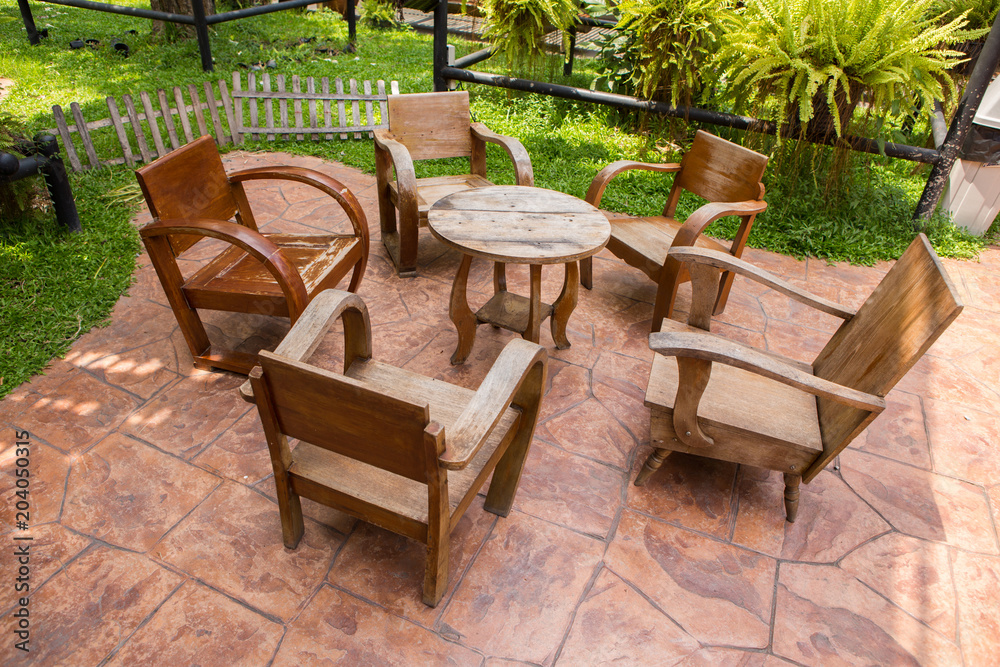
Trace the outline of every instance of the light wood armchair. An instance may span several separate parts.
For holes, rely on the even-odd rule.
[[[388,128],[374,131],[378,200],[382,240],[400,277],[416,275],[419,227],[427,225],[428,210],[440,198],[463,190],[494,185],[487,179],[485,146],[488,141],[503,147],[514,165],[516,185],[533,186],[534,180],[530,157],[521,143],[515,139],[494,133],[483,124],[471,122],[468,91],[396,95],[388,97]],[[452,157],[469,157],[471,173],[416,179],[413,161]]]
[[[272,459],[285,547],[296,548],[304,529],[299,497],[304,496],[428,545],[422,601],[435,607],[448,586],[449,535],[481,487],[493,472],[484,508],[503,517],[509,513],[537,422],[547,367],[547,352],[538,345],[518,339],[509,342],[476,392],[372,360],[370,324],[366,307],[358,296],[330,289],[316,297],[274,353],[260,352],[260,366],[251,371],[252,398],[257,404]],[[307,363],[331,324],[341,316],[344,322],[345,347],[343,375]],[[288,437],[301,439],[292,452],[287,443]]]
[[[297,167],[259,167],[227,174],[212,138],[206,135],[135,172],[154,221],[140,230],[140,235],[198,368],[216,367],[246,374],[257,364],[257,355],[226,349],[211,343],[197,310],[203,309],[282,316],[295,322],[314,295],[337,284],[351,270],[350,291],[357,291],[366,269],[370,243],[366,216],[353,194],[342,183],[318,171]],[[354,233],[304,235],[260,233],[242,183],[261,179],[282,179],[308,184],[333,198],[346,212]],[[206,237],[225,241],[229,246],[190,277],[184,278],[176,260],[178,256]]]
[[[664,332],[650,334],[650,345],[656,352],[644,403],[651,409],[651,442],[654,449],[634,482],[640,487],[673,450],[784,472],[786,518],[793,523],[797,513],[800,481],[809,482],[853,440],[885,407],[884,397],[960,313],[963,307],[954,287],[925,236],[921,233],[856,312],[805,292],[727,253],[699,248],[672,248],[670,257],[687,265],[691,274],[694,297],[688,325],[666,319]],[[708,333],[720,270],[727,270],[765,285],[800,302],[845,320],[812,364],[804,364]]]
[[[652,331],[660,331],[663,319],[671,317],[679,285],[689,280],[688,272],[682,264],[668,257],[670,247],[693,246],[729,252],[734,257],[740,257],[756,216],[768,207],[763,198],[765,189],[761,180],[769,158],[703,131],[699,129],[690,150],[683,156],[681,163],[655,164],[627,161],[613,162],[598,173],[587,190],[586,201],[599,208],[604,191],[613,178],[627,170],[643,170],[676,174],[662,216],[636,218],[606,211],[612,228],[608,249],[628,264],[643,271],[658,284],[654,305]],[[718,219],[733,215],[741,217],[741,226],[729,247],[701,234],[707,226]],[[674,217],[682,190],[689,191],[708,201],[682,223]],[[733,278],[731,271],[722,275],[714,313],[721,314],[725,307]],[[588,290],[593,287],[592,257],[580,262],[581,282]]]

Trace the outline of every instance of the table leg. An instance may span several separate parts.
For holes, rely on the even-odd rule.
[[[533,264],[529,266],[530,276],[530,288],[528,322],[523,338],[537,344],[540,338],[541,312],[541,265],[537,264]]]
[[[553,305],[553,310],[550,323],[552,336],[558,349],[565,349],[571,346],[566,335],[566,329],[568,320],[578,301],[579,281],[579,270],[577,261],[565,263],[565,278],[563,287],[560,295]]]
[[[467,283],[472,259],[471,255],[463,255],[461,263],[453,284],[449,309],[449,315],[456,327],[458,334],[458,346],[451,359],[451,364],[456,365],[464,363],[471,352],[475,338],[478,321],[468,304],[467,297]]]
[[[507,286],[505,268],[505,264],[501,262],[494,262],[494,272],[493,281],[495,294],[507,290]]]

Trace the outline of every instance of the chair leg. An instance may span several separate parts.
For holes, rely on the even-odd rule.
[[[282,528],[284,546],[292,550],[296,548],[304,533],[304,524],[300,498],[290,487],[287,478],[280,482],[276,476],[276,485],[279,510]]]
[[[640,470],[634,482],[634,486],[643,486],[651,475],[659,469],[665,459],[670,455],[671,451],[666,449],[654,449]]]
[[[579,262],[580,272],[580,282],[585,288],[589,290],[593,288],[593,257],[582,258]]]
[[[533,428],[522,426],[497,464],[492,477],[489,490],[484,505],[485,510],[502,517],[506,517],[511,510],[527,454],[533,435]],[[522,415],[522,424],[529,423],[533,426],[534,420],[527,421],[531,418]]]
[[[419,216],[414,206],[414,211],[400,210],[399,223],[399,240],[397,273],[402,277],[416,276],[419,229]]]
[[[422,601],[430,607],[436,607],[447,588],[449,572],[449,536],[447,531],[442,531],[438,536],[429,535],[427,549],[427,557]]]
[[[651,329],[652,332],[660,332],[663,320],[672,316],[674,306],[680,282],[677,273],[668,266],[663,270],[670,271],[670,275],[664,276],[659,285],[654,302],[654,306]]]
[[[360,285],[366,269],[367,261],[367,256],[363,256],[355,265],[352,274],[351,280],[348,289],[349,292],[356,293]]]
[[[784,493],[784,500],[786,512],[786,518],[788,522],[794,523],[797,515],[799,498],[800,493],[799,488],[802,476],[790,473],[784,473],[785,488]]]

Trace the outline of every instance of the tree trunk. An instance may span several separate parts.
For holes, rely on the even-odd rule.
[[[150,0],[152,10],[191,16],[193,14],[191,0]],[[173,34],[189,37],[194,36],[194,27],[181,24],[171,24],[173,31],[166,31],[168,35]],[[216,14],[214,0],[202,0],[206,16]],[[152,32],[155,35],[163,34],[166,29],[166,23],[162,21],[153,21]]]

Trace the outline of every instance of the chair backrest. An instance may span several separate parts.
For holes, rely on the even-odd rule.
[[[925,235],[919,234],[853,317],[841,326],[814,361],[813,368],[816,376],[868,393],[884,397],[958,316],[963,307],[957,292]],[[824,447],[824,459],[832,458],[857,435],[858,427],[868,419],[869,412],[821,398],[818,402],[820,426]]]
[[[151,213],[156,219],[181,219],[202,218],[230,220],[239,209],[214,140],[207,135],[160,158],[136,172],[137,179]],[[170,238],[175,253],[180,253],[198,241],[200,237],[188,236]]]
[[[665,214],[673,217],[681,189],[687,190],[710,202],[733,202],[763,199],[764,191],[762,180],[768,161],[768,157],[701,130],[696,133],[691,149],[682,158],[680,171],[675,178]]]
[[[472,141],[470,127],[469,97],[467,91],[444,92],[392,95],[388,96],[388,116],[389,132],[407,148],[413,160],[472,156]]]
[[[424,437],[424,431],[430,422],[428,406],[407,401],[378,392],[353,379],[264,351],[260,352],[259,360],[270,398],[270,404],[279,429],[284,434],[416,481],[428,483],[428,470],[436,469],[438,454],[432,442]]]

